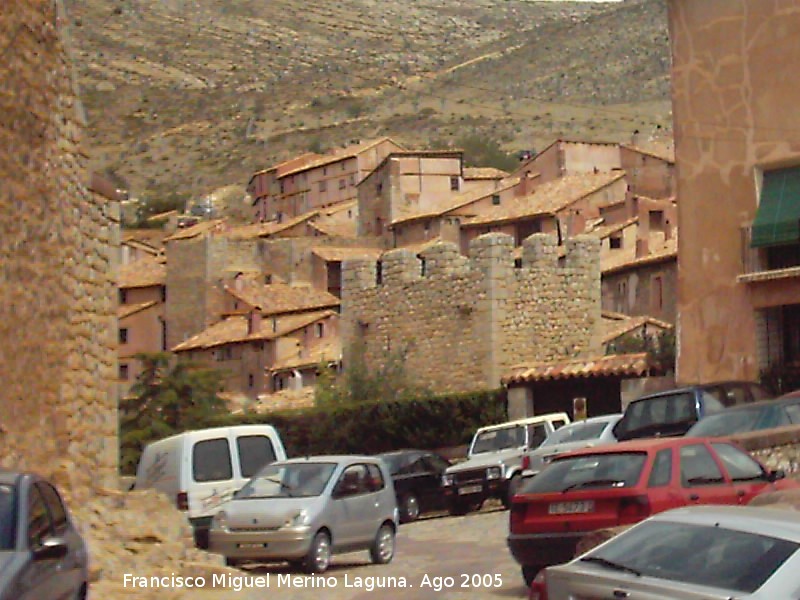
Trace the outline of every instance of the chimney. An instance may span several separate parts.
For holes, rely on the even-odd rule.
[[[247,334],[250,335],[257,334],[260,330],[261,326],[262,316],[259,311],[254,310],[248,313],[247,322]]]

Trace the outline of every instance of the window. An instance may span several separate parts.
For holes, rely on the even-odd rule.
[[[764,171],[756,217],[752,226],[751,247],[766,247],[784,244],[797,244],[800,240],[800,167],[793,167]]]
[[[547,437],[547,430],[544,423],[529,425],[528,428],[528,447],[532,449],[537,448],[544,442]]]
[[[622,249],[622,235],[614,235],[609,238],[610,249]]]
[[[366,465],[359,464],[357,465],[352,465],[346,468],[341,475],[335,487],[335,492],[338,497],[344,497],[362,494],[367,490],[366,486],[367,470]]]
[[[648,487],[661,487],[669,484],[671,480],[672,464],[672,449],[665,449],[658,452],[654,460],[653,465],[648,482]]]
[[[45,482],[40,482],[36,484],[41,492],[47,507],[49,511],[53,527],[57,536],[65,531],[67,524],[67,514],[63,503],[59,495],[53,486]]]
[[[450,187],[451,191],[458,191],[460,188],[460,178],[456,176],[451,176],[450,179]]]
[[[41,494],[36,487],[31,487],[28,500],[28,534],[27,536],[29,547],[34,548],[40,547],[45,539],[53,534],[50,519],[45,502]]]
[[[680,466],[681,480],[683,487],[688,487],[724,483],[724,479],[722,474],[708,449],[703,444],[694,444],[680,448]]]
[[[366,484],[367,490],[373,492],[381,490],[385,487],[385,484],[381,470],[376,464],[367,464],[367,475]]]
[[[254,387],[254,375],[252,374],[248,374],[248,388],[251,389]]]
[[[276,460],[274,449],[271,441],[267,436],[259,435],[253,435],[249,436],[239,436],[237,439],[237,448],[243,477],[252,477],[262,467]]]
[[[317,323],[315,327],[316,333],[316,338],[320,338],[324,337],[324,324],[322,323]]]
[[[765,478],[765,474],[760,465],[747,454],[741,451],[732,445],[723,443],[712,443],[712,446],[717,453],[725,468],[733,481],[751,481]]]
[[[500,195],[499,194],[496,194],[492,195],[492,204],[495,205],[500,205],[501,201]]]
[[[649,211],[649,226],[651,232],[657,231],[658,232],[664,232],[664,213],[661,209],[656,211]]]
[[[200,482],[222,481],[231,479],[233,475],[230,451],[228,440],[223,438],[218,438],[199,442],[194,445],[192,454],[193,476],[195,481]]]
[[[663,281],[661,276],[654,276],[652,279],[652,283],[651,287],[652,291],[652,308],[656,311],[661,311],[663,307]]]
[[[340,179],[339,182],[339,189],[341,190],[346,188],[346,180],[344,179]]]
[[[119,343],[122,344],[128,343],[129,337],[129,333],[128,328],[120,328],[119,331]]]
[[[122,363],[119,366],[119,379],[122,380],[127,381],[129,378],[129,368],[128,364]]]
[[[123,289],[119,289],[119,303],[122,304],[126,304],[127,302],[127,290]]]
[[[637,484],[646,459],[646,454],[641,452],[620,452],[580,456],[572,458],[556,458],[549,466],[534,477],[525,479],[519,493],[538,493],[561,492],[567,489],[599,489],[631,487]]]
[[[327,181],[323,180],[319,182],[319,191],[321,192],[325,192],[326,190],[326,182]]]
[[[787,413],[793,424],[800,424],[800,404],[791,404],[784,407]]]
[[[160,294],[161,302],[166,302],[167,298],[167,291],[166,286],[162,286],[160,289]]]
[[[354,174],[350,174],[349,177],[349,185],[353,186],[354,184],[355,186],[355,176]]]
[[[382,182],[379,182],[376,186],[376,194],[381,194],[383,189],[383,185]]]

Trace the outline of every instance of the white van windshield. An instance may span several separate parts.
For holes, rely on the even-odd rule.
[[[472,454],[477,454],[524,446],[526,442],[524,426],[518,425],[484,431],[479,433],[474,441],[471,451]]]

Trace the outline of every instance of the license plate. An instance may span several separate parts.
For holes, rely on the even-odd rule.
[[[558,502],[549,504],[549,514],[571,514],[588,513],[594,511],[594,500],[587,500],[585,501]]]
[[[264,543],[240,543],[239,545],[238,543],[238,548],[243,549],[259,549],[266,548],[268,544]]]
[[[470,486],[465,486],[458,489],[458,495],[464,495],[478,493],[482,491],[482,485],[472,485]]]

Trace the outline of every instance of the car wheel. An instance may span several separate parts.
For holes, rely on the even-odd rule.
[[[229,567],[235,568],[239,566],[241,564],[241,560],[229,557],[225,557],[225,565]]]
[[[387,564],[393,559],[395,548],[395,530],[390,524],[385,523],[379,528],[370,550],[370,556],[373,563],[378,564]]]
[[[530,587],[539,571],[545,567],[541,565],[522,565],[522,574],[525,581],[527,587]]]
[[[412,492],[403,497],[401,510],[402,522],[410,522],[415,520],[419,517],[420,511],[419,502],[417,497]]]
[[[330,537],[325,531],[319,531],[315,536],[310,547],[303,564],[304,571],[311,574],[325,572],[329,565],[331,556]]]
[[[516,493],[521,483],[521,477],[518,472],[510,478],[507,492],[504,498],[502,498],[502,501],[504,508],[509,509],[511,505],[511,499]]]

